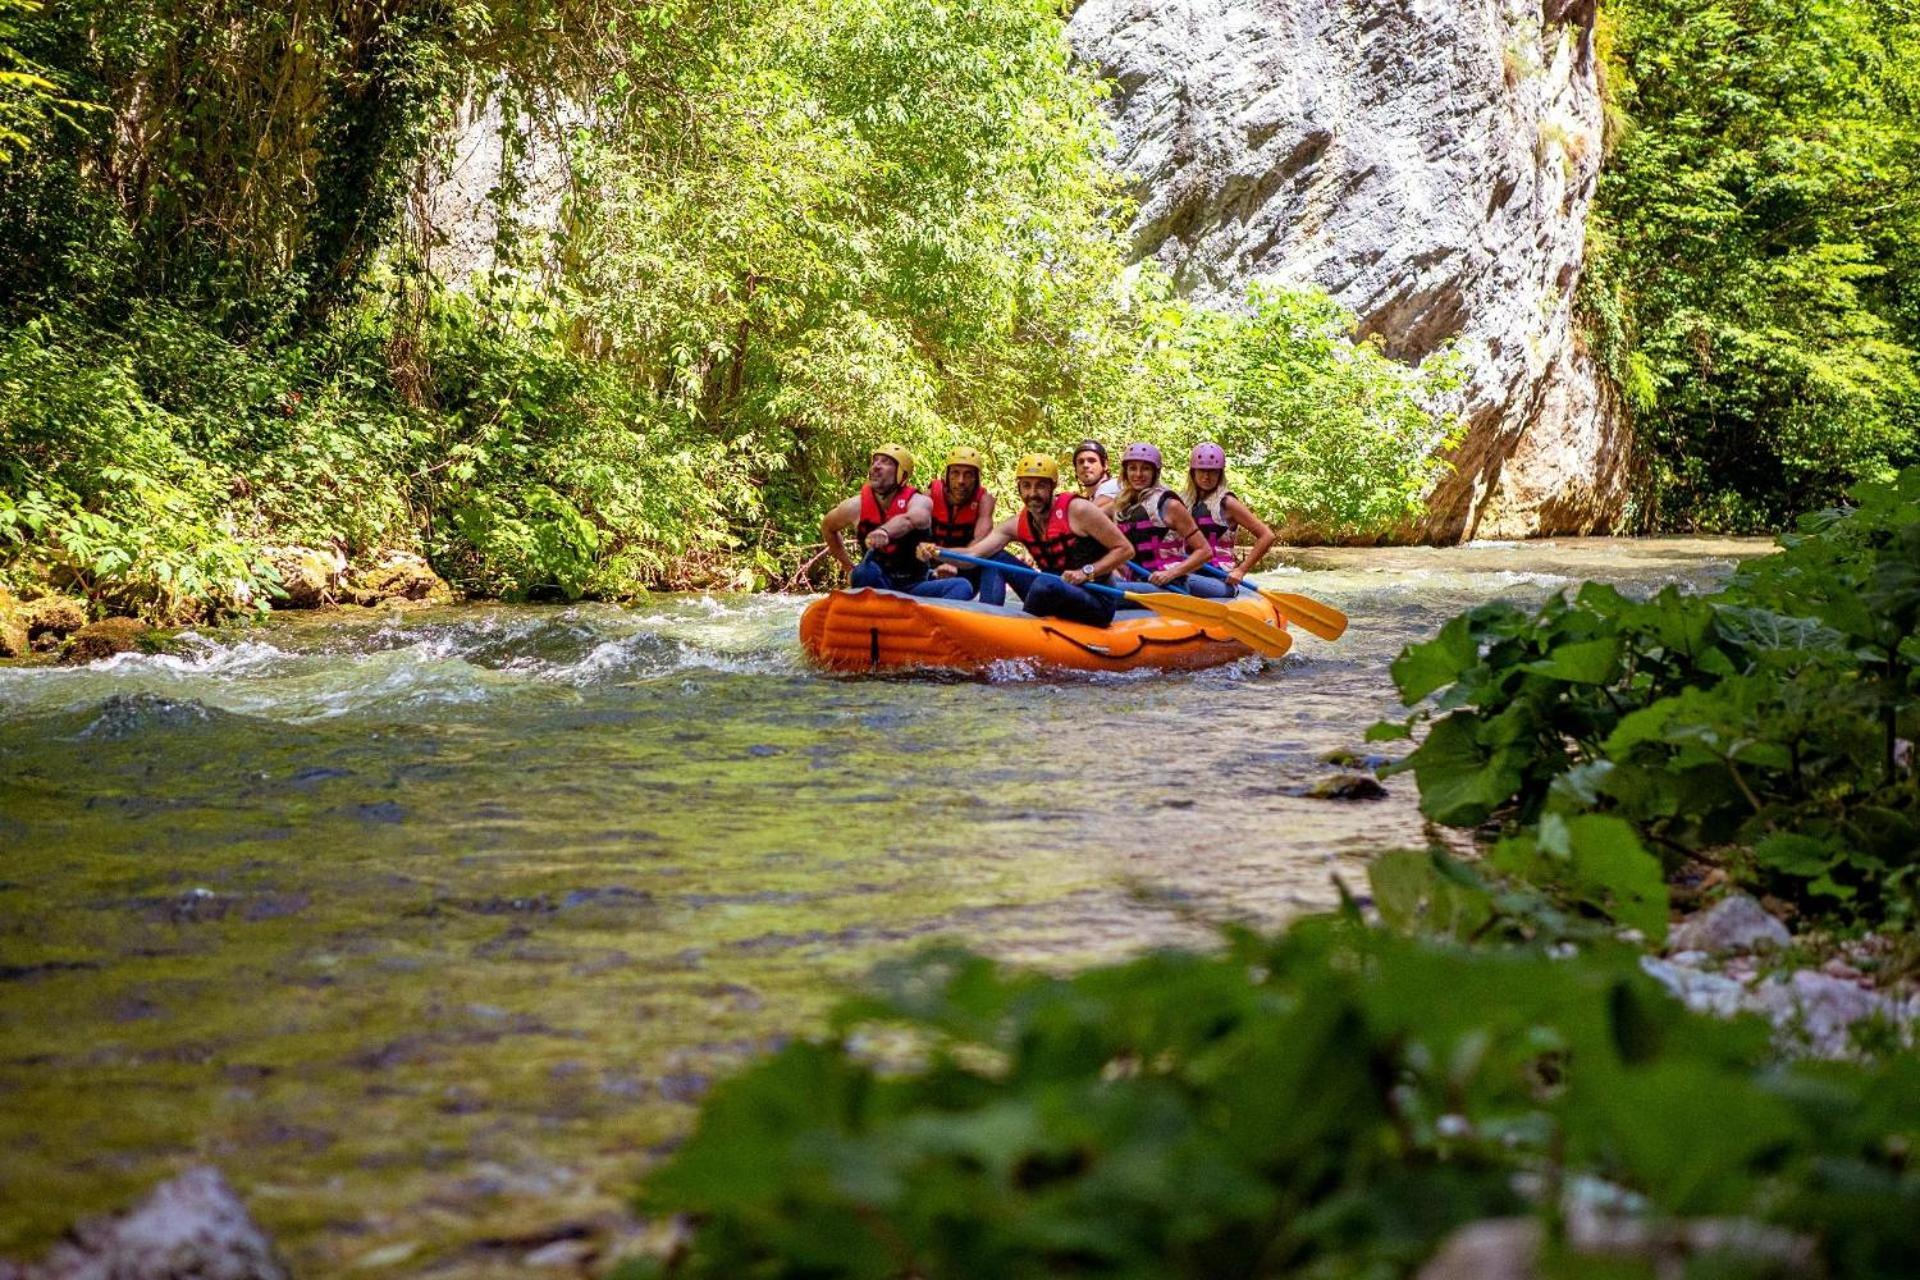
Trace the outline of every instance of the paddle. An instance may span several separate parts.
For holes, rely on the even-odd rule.
[[[1330,641],[1339,639],[1348,626],[1348,617],[1338,609],[1306,596],[1271,589],[1242,581],[1238,586],[1251,594],[1256,594],[1272,603],[1282,616],[1321,638]],[[1201,572],[1222,581],[1229,577],[1226,571],[1210,564],[1202,566]]]
[[[1196,596],[1187,588],[1164,585],[1159,590],[1173,593],[1202,605],[1210,605],[1225,610],[1225,616],[1219,619],[1219,625],[1225,626],[1250,646],[1265,653],[1275,635],[1285,635],[1284,631],[1265,622],[1247,618],[1209,599]],[[1129,562],[1128,567],[1143,579],[1150,579],[1151,571],[1137,562]],[[1130,593],[1131,598],[1142,603],[1155,593],[1151,592]],[[1292,641],[1288,636],[1285,646],[1290,649]]]
[[[1291,638],[1283,631],[1242,617],[1221,603],[1168,593],[1131,593],[1115,588],[1089,582],[1081,585],[1094,594],[1134,603],[1162,615],[1195,624],[1224,627],[1243,643],[1266,656],[1278,658],[1285,655],[1291,647]],[[1040,571],[986,560],[943,548],[939,553],[940,558],[959,564],[998,569],[1015,576],[1017,581],[1028,583],[1043,575]]]

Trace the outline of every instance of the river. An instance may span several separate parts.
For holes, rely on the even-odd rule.
[[[1276,922],[1335,901],[1334,877],[1358,887],[1371,854],[1424,839],[1409,779],[1391,779],[1385,800],[1340,804],[1303,795],[1376,719],[1399,711],[1385,668],[1399,649],[1462,608],[1497,596],[1530,603],[1585,577],[1646,594],[1668,583],[1705,588],[1764,543],[1702,540],[1575,540],[1430,549],[1292,551],[1266,581],[1328,600],[1353,616],[1338,645],[1302,635],[1289,658],[1180,677],[997,681],[825,677],[807,669],[795,644],[799,598],[670,597],[639,607],[474,606],[406,613],[285,615],[251,629],[187,637],[182,655],[122,657],[84,669],[0,669],[0,1256],[38,1251],[76,1213],[113,1207],[186,1164],[211,1161],[227,1172],[302,1275],[512,1271],[543,1239],[605,1233],[647,1162],[685,1129],[708,1082],[818,1019],[877,959],[945,937],[1035,965],[1074,966],[1165,943],[1205,943],[1209,920]]]

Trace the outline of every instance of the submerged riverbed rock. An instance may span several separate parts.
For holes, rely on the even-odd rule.
[[[124,1215],[82,1221],[38,1263],[19,1265],[0,1261],[0,1280],[287,1280],[288,1271],[225,1177],[211,1167],[196,1167],[156,1188],[148,1197]]]
[[[155,634],[154,629],[136,619],[124,617],[112,617],[84,626],[73,634],[61,656],[62,663],[78,665],[107,658],[119,653],[142,650]]]
[[[1629,448],[1626,418],[1579,336],[1574,299],[1585,261],[1586,225],[1600,170],[1603,117],[1592,0],[1495,0],[1469,5],[1370,0],[1085,0],[1068,26],[1075,52],[1110,78],[1118,163],[1135,179],[1134,249],[1162,263],[1186,296],[1238,306],[1252,282],[1318,286],[1357,315],[1361,334],[1379,337],[1390,357],[1416,363],[1450,342],[1465,366],[1468,432],[1410,537],[1447,540],[1606,531],[1623,511]]]
[[[1345,772],[1315,781],[1305,793],[1309,798],[1329,800],[1350,801],[1376,800],[1385,798],[1388,794],[1386,788],[1372,776],[1362,773]]]
[[[346,583],[345,593],[353,602],[365,606],[399,602],[430,604],[448,604],[454,600],[454,591],[431,567],[423,557],[410,553],[389,553],[373,566],[352,572]]]
[[[1786,949],[1792,942],[1791,936],[1785,925],[1765,911],[1755,899],[1735,892],[1709,908],[1682,921],[1669,933],[1668,948],[1673,953],[1696,951],[1718,956],[1735,953]]]

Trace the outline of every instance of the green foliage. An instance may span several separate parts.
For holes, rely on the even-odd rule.
[[[42,324],[11,332],[0,347],[0,551],[19,574],[84,592],[114,607],[164,618],[186,614],[203,602],[232,607],[262,602],[275,581],[270,568],[249,554],[231,520],[220,516],[225,496],[219,476],[209,473],[183,444],[184,424],[141,392],[130,359],[94,359],[47,340],[54,326]]]
[[[86,111],[89,105],[64,95],[51,70],[20,49],[21,20],[38,14],[43,7],[38,0],[0,0],[0,167],[14,161],[58,124],[74,124],[78,115]]]
[[[1920,457],[1920,277],[1914,246],[1920,237],[1920,109],[1920,19],[1899,0],[1609,0],[1603,11],[1610,88],[1618,124],[1599,190],[1583,294],[1601,355],[1635,407],[1637,435],[1649,461],[1649,510],[1661,528],[1776,529],[1809,504],[1834,500],[1857,478],[1880,478]]]
[[[32,490],[77,518],[64,526],[14,520],[12,561],[29,577],[90,536],[80,515],[144,537],[104,469],[118,453],[63,434],[102,395],[102,422],[137,419],[145,470],[179,491],[155,508],[161,559],[226,538],[230,548],[337,541],[351,554],[418,546],[458,585],[487,595],[616,596],[654,585],[750,585],[786,580],[813,542],[821,512],[857,486],[873,443],[900,438],[929,460],[964,440],[1000,463],[1087,435],[1154,438],[1175,452],[1211,436],[1235,451],[1235,486],[1272,517],[1329,532],[1375,532],[1413,514],[1451,428],[1435,404],[1456,377],[1444,358],[1410,371],[1351,339],[1352,320],[1321,296],[1270,292],[1239,316],[1179,304],[1154,272],[1126,272],[1118,180],[1106,165],[1100,83],[1069,58],[1058,6],[1024,0],[946,7],[915,0],[745,0],[719,5],[378,5],[182,8],[172,0],[65,6],[22,27],[29,49],[106,108],[0,177],[0,211],[16,235],[0,273],[14,360],[39,352],[74,375],[66,412],[15,426],[27,450],[2,491],[18,506]],[[435,135],[463,92],[485,88],[506,117],[561,122],[570,183],[556,227],[519,222],[526,175],[509,163],[497,189],[493,266],[468,280],[435,279],[431,247],[396,223],[400,194],[435,164]],[[93,561],[87,586],[104,600],[139,557]],[[21,415],[51,376],[26,366]],[[508,158],[525,157],[526,137],[507,127]]]
[[[1105,381],[1084,414],[1092,433],[1113,440],[1147,439],[1159,443],[1171,459],[1183,459],[1193,445],[1208,440],[1223,445],[1230,457],[1232,487],[1256,510],[1327,535],[1382,533],[1422,510],[1422,497],[1444,466],[1434,456],[1457,442],[1465,425],[1439,408],[1448,392],[1460,386],[1461,373],[1449,353],[1436,354],[1414,369],[1386,358],[1375,341],[1354,342],[1354,318],[1320,292],[1252,286],[1245,315],[1184,305],[1166,297],[1161,283],[1149,271],[1129,304],[1129,323],[1116,334]]]
[[[1318,919],[1277,938],[1233,935],[1224,955],[1163,954],[1065,979],[1010,973],[964,953],[935,953],[882,974],[880,995],[843,1008],[834,1040],[794,1045],[715,1091],[692,1138],[646,1182],[641,1209],[694,1214],[691,1244],[672,1263],[632,1262],[619,1274],[703,1277],[1388,1276],[1410,1274],[1450,1229],[1474,1219],[1531,1211],[1557,1223],[1564,1193],[1605,1188],[1649,1218],[1741,1214],[1811,1233],[1834,1277],[1902,1275],[1920,1180],[1901,1157],[1920,1124],[1920,1069],[1909,1055],[1876,1067],[1772,1068],[1759,1024],[1710,1022],[1682,1012],[1619,949],[1555,960],[1538,948],[1476,950]]]
[[[1496,852],[1495,864],[1561,890],[1605,915],[1658,936],[1665,909],[1634,832],[1674,857],[1736,844],[1754,850],[1744,875],[1811,910],[1875,920],[1911,920],[1920,901],[1920,772],[1899,746],[1920,736],[1920,471],[1855,489],[1856,507],[1809,516],[1778,554],[1750,562],[1717,594],[1690,598],[1671,588],[1641,603],[1594,583],[1529,615],[1504,602],[1482,606],[1449,622],[1433,640],[1410,647],[1392,666],[1403,700],[1431,725],[1421,745],[1395,768],[1415,774],[1424,812],[1439,821],[1468,827],[1495,818],[1522,830]],[[1405,736],[1411,723],[1376,726],[1375,737]]]

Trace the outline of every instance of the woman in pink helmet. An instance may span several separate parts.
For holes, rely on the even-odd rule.
[[[1274,531],[1225,486],[1226,455],[1219,445],[1204,442],[1191,450],[1185,500],[1193,519],[1212,549],[1210,563],[1227,573],[1226,585],[1230,584],[1235,595],[1245,574],[1262,559],[1276,540]],[[1243,529],[1253,534],[1253,541],[1242,555],[1236,555],[1237,532]]]
[[[1112,506],[1112,518],[1135,547],[1135,561],[1149,571],[1148,582],[1153,586],[1185,589],[1199,595],[1222,597],[1230,592],[1223,582],[1190,576],[1210,559],[1214,551],[1197,526],[1183,501],[1161,483],[1162,453],[1156,446],[1137,442],[1124,449],[1121,467],[1122,487]]]

